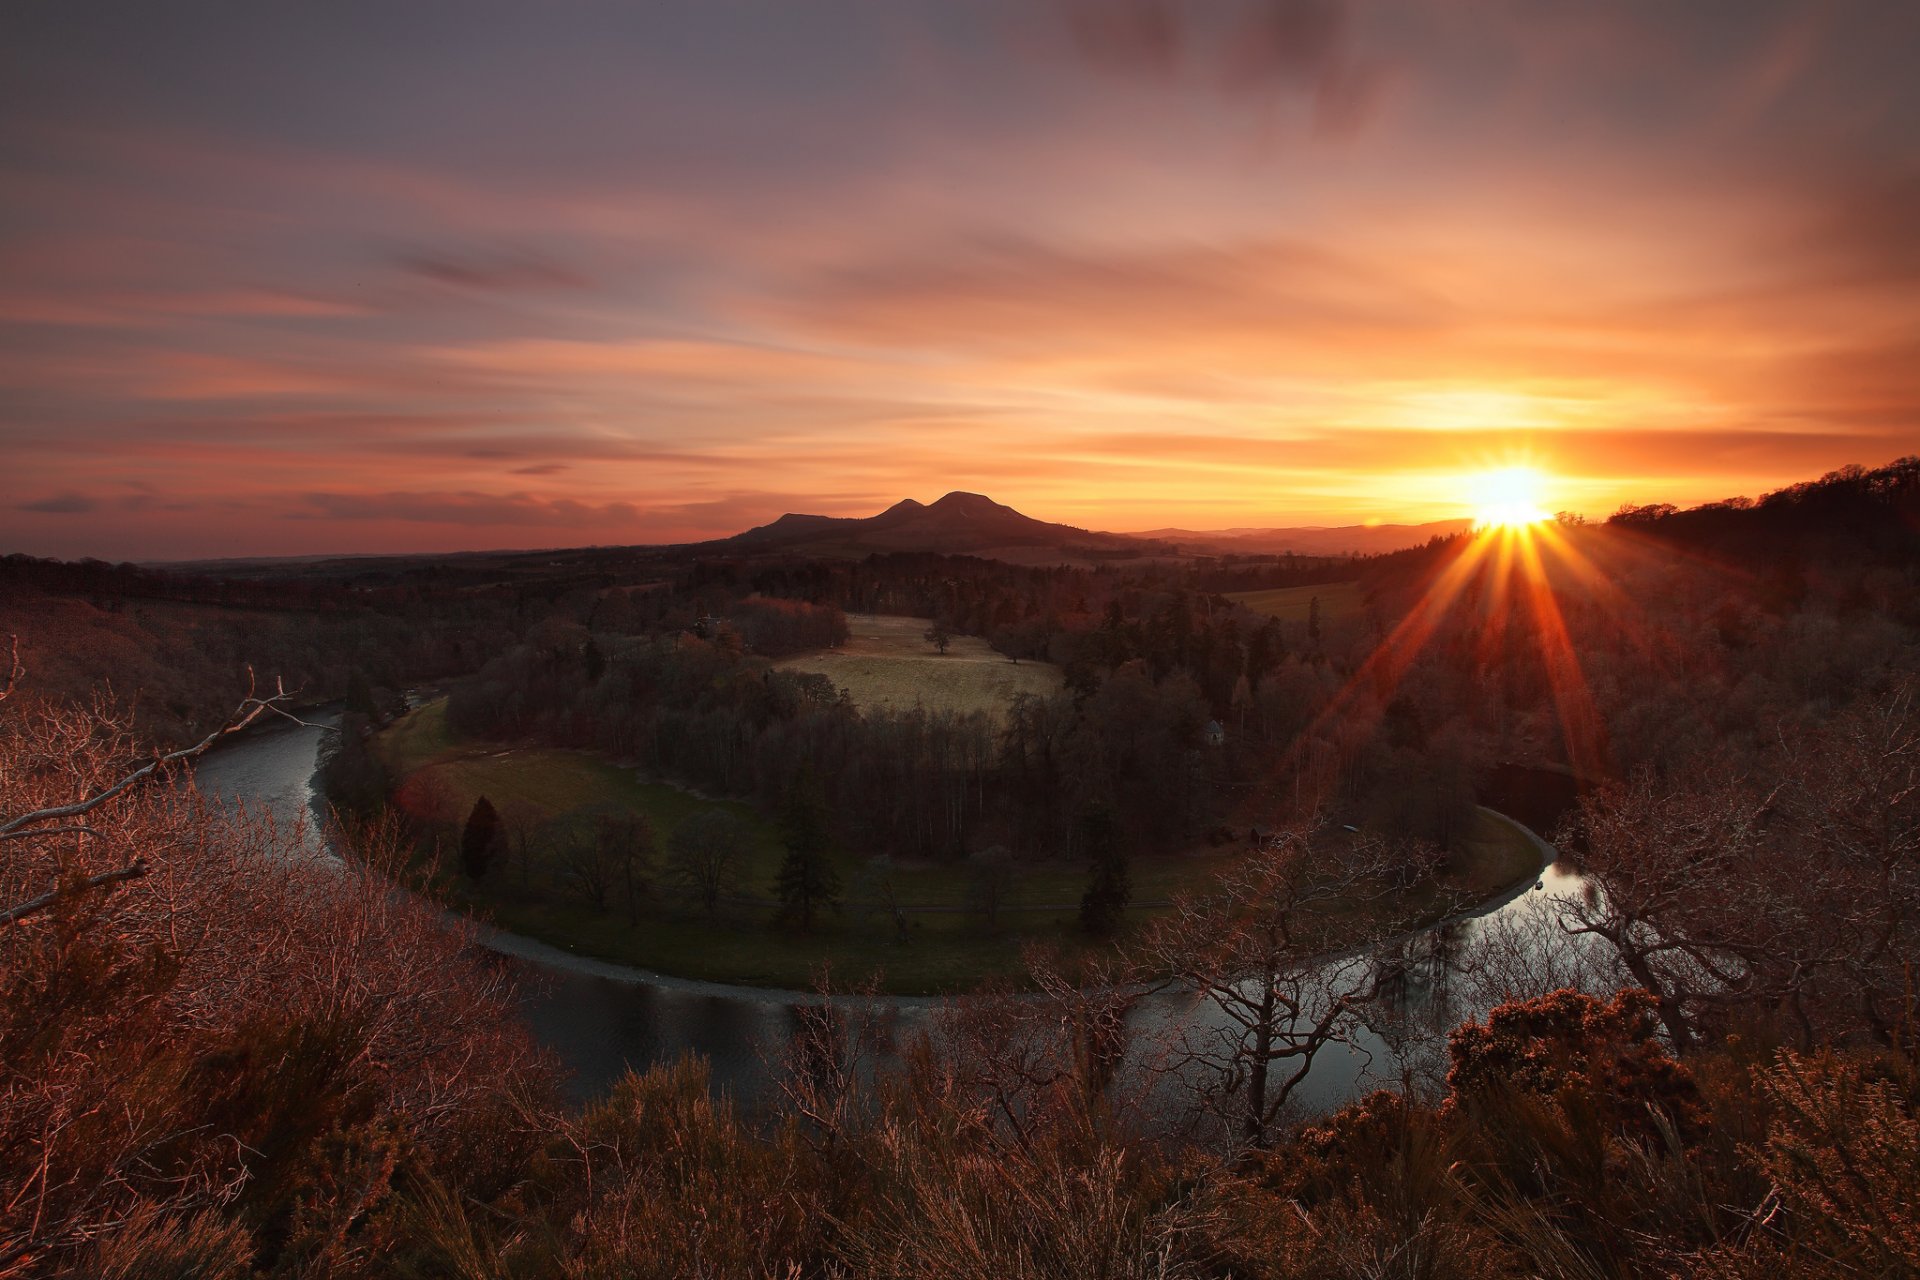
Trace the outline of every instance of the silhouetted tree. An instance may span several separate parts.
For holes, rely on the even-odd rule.
[[[1132,898],[1128,862],[1111,812],[1102,807],[1090,810],[1080,819],[1079,832],[1082,847],[1090,861],[1089,883],[1079,907],[1082,928],[1095,937],[1110,937],[1118,930],[1125,908]]]
[[[612,883],[619,888],[626,904],[629,923],[637,923],[639,905],[653,870],[654,836],[650,821],[642,814],[616,807],[603,810],[595,817],[594,840],[599,857],[608,868]]]
[[[817,913],[837,904],[841,884],[828,859],[830,840],[826,822],[825,805],[817,783],[809,777],[796,782],[787,800],[782,826],[786,853],[777,875],[776,890],[782,906],[779,918],[810,931]]]
[[[462,866],[468,878],[477,883],[483,879],[490,865],[494,851],[500,836],[500,818],[493,804],[483,795],[477,801],[469,815],[463,831],[460,845]]]
[[[372,751],[369,741],[371,726],[367,717],[355,712],[347,712],[321,749],[319,773],[321,789],[331,804],[341,811],[368,816],[378,811],[386,802],[390,784],[386,769]]]
[[[744,820],[722,809],[713,809],[694,815],[683,822],[670,838],[666,877],[696,898],[710,917],[717,914],[721,897],[738,886],[742,861],[753,835]]]
[[[1245,673],[1251,684],[1257,689],[1263,676],[1273,669],[1285,656],[1285,645],[1277,619],[1268,618],[1252,635],[1248,643],[1245,664]]]
[[[998,929],[998,913],[1012,888],[1014,869],[1011,852],[1002,846],[996,846],[976,852],[970,860],[971,864],[965,899],[969,910],[981,916],[990,930]]]
[[[349,677],[345,697],[346,711],[377,721],[380,717],[380,711],[373,688],[363,671],[355,669]]]
[[[1222,873],[1207,893],[1178,899],[1171,913],[1153,922],[1144,946],[1150,967],[1177,976],[1208,1002],[1219,1016],[1183,1022],[1167,1044],[1164,1071],[1194,1090],[1197,1103],[1237,1130],[1240,1140],[1253,1147],[1267,1146],[1279,1130],[1287,1105],[1324,1047],[1345,1041],[1356,1028],[1359,1011],[1375,999],[1385,970],[1369,954],[1409,923],[1392,911],[1393,869],[1408,853],[1374,837],[1360,836],[1349,847],[1293,829],[1263,842],[1243,863]],[[1329,961],[1329,953],[1345,949],[1346,956]]]

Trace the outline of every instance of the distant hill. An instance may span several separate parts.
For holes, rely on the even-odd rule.
[[[734,550],[747,553],[777,551],[800,555],[861,556],[875,552],[923,552],[943,554],[977,554],[1018,551],[1087,556],[1151,554],[1162,549],[1152,538],[1096,532],[1032,518],[981,494],[954,491],[928,505],[908,498],[871,517],[836,517],[792,513],[729,538],[701,544],[703,548]]]
[[[1473,522],[1467,518],[1416,524],[1390,524],[1258,529],[1242,528],[1214,531],[1201,531],[1172,528],[1145,531],[1130,536],[1176,544],[1184,552],[1226,554],[1267,554],[1336,555],[1385,553],[1419,545],[1436,536],[1449,536],[1469,530]]]
[[[908,498],[873,516],[855,518],[792,513],[729,538],[699,545],[706,548],[747,553],[770,552],[819,556],[861,556],[875,552],[925,552],[945,554],[994,554],[997,558],[1030,561],[1040,556],[1103,557],[1162,554],[1273,554],[1332,555],[1367,554],[1398,550],[1471,528],[1465,519],[1423,524],[1288,528],[1248,528],[1208,531],[1167,528],[1134,533],[1106,533],[1038,520],[980,494],[955,491],[928,505]]]

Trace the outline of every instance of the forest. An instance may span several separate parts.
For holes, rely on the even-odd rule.
[[[552,581],[496,567],[389,566],[372,578],[252,578],[240,603],[138,573],[6,563],[11,650],[0,729],[0,1276],[833,1277],[1839,1277],[1920,1275],[1920,459],[1740,501],[1449,539],[1358,562],[1156,563],[1045,570],[909,554],[839,562],[569,561]],[[393,890],[419,880],[418,832],[392,810],[371,734],[401,690],[442,684],[449,725],[486,739],[588,749],[781,816],[788,839],[962,861],[996,845],[1021,858],[1163,851],[1223,823],[1263,828],[1245,861],[1082,964],[1032,952],[1026,981],[954,996],[902,1044],[826,978],[774,1053],[775,1096],[749,1104],[714,1089],[701,1060],[660,1063],[580,1106],[518,1015],[511,970],[429,898]],[[1454,1027],[1397,1022],[1384,978],[1404,932],[1389,906],[1335,935],[1328,904],[1377,899],[1411,846],[1444,852],[1463,812],[1515,764],[1571,780],[1551,837],[1592,885],[1529,935],[1477,934],[1457,968],[1489,1012]],[[1065,672],[1064,688],[990,716],[855,710],[824,679],[773,670],[770,659],[844,638],[846,612],[912,613]],[[340,697],[349,704],[328,772],[348,822],[348,858],[288,862],[269,818],[216,805],[190,785],[195,759],[234,732]],[[1363,1028],[1407,1042],[1405,1075],[1326,1115],[1297,1105],[1298,1071]],[[1214,1005],[1241,1034],[1154,1046],[1169,1069],[1142,1074],[1138,1001],[1171,981]],[[1264,620],[1226,592],[1358,580],[1366,607],[1341,617]]]

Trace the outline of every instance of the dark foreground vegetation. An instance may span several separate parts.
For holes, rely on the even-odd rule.
[[[115,790],[126,743],[98,718],[74,713],[12,724],[3,747],[8,842],[0,1106],[0,1273],[88,1276],[1242,1276],[1907,1275],[1920,1265],[1920,1093],[1910,999],[1874,1026],[1863,1002],[1832,1001],[1811,1028],[1779,1017],[1778,990],[1733,982],[1723,998],[1681,1007],[1683,1037],[1666,1036],[1670,998],[1630,989],[1605,999],[1558,989],[1512,999],[1446,1038],[1442,1078],[1380,1093],[1298,1129],[1253,1113],[1245,1053],[1188,1102],[1223,1103],[1240,1119],[1225,1142],[1182,1138],[1167,1113],[1181,1106],[1121,1073],[1129,988],[1042,971],[1039,996],[961,998],[876,1074],[862,1017],[841,1005],[804,1010],[782,1060],[780,1100],[749,1115],[713,1093],[698,1061],[654,1068],[579,1112],[558,1105],[550,1069],[517,1026],[500,972],[421,902],[388,889],[394,844],[372,832],[352,865],[289,867],[268,854],[274,833],[161,786]],[[1912,963],[1917,918],[1909,879],[1867,914],[1887,923],[1880,973]],[[1196,906],[1195,922],[1224,928],[1242,961],[1269,953],[1271,916]],[[1625,792],[1589,807],[1588,821],[1664,836],[1667,809]],[[1725,917],[1717,930],[1672,934],[1678,953],[1727,967],[1746,954]],[[1881,814],[1913,865],[1913,723],[1906,721],[1905,800]],[[1606,839],[1594,846],[1602,880],[1623,853]]]
[[[857,1002],[803,1009],[779,1058],[779,1097],[748,1112],[713,1094],[699,1062],[661,1066],[574,1110],[516,1017],[507,973],[423,900],[393,888],[414,870],[410,833],[390,814],[360,829],[349,861],[288,859],[260,819],[217,811],[173,782],[190,758],[158,763],[138,722],[7,679],[0,744],[0,1276],[498,1276],[1275,1277],[1906,1276],[1920,1274],[1920,556],[1915,555],[1920,464],[1908,462],[1705,519],[1655,512],[1505,547],[1455,539],[1368,566],[1370,618],[1289,634],[1279,670],[1327,689],[1264,765],[1269,825],[1242,862],[1089,967],[1032,958],[1034,995],[988,989],[950,1002],[924,1033],[890,1045]],[[1384,924],[1349,965],[1327,966],[1327,902],[1374,894],[1393,871],[1386,835],[1328,842],[1292,791],[1337,805],[1355,762],[1439,738],[1471,762],[1527,757],[1577,773],[1584,790],[1560,834],[1594,884],[1530,937],[1488,934],[1456,968],[1492,1013],[1463,1027],[1420,1027],[1385,997],[1396,944]],[[1107,644],[1081,705],[1130,686],[1149,708],[1183,679],[1212,697],[1195,631],[1146,588],[1047,636],[1070,659]],[[1364,1025],[1404,1042],[1405,1078],[1327,1117],[1304,1116],[1288,1097],[1299,1068]],[[620,629],[596,613],[567,675],[524,704],[527,735],[601,731]],[[1229,1035],[1144,1044],[1129,1014],[1147,977],[1169,973],[1226,1017]],[[502,640],[496,673],[537,670],[538,636]],[[636,614],[687,607],[676,589],[627,599]],[[794,844],[852,837],[831,818]]]

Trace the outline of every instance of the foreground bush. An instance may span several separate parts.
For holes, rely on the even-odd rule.
[[[394,1188],[415,1172],[457,1171],[463,1186],[489,1194],[510,1183],[537,1140],[548,1074],[513,1015],[511,988],[435,910],[391,889],[379,871],[391,843],[350,864],[305,850],[259,815],[222,813],[184,785],[184,758],[123,786],[137,766],[126,721],[110,711],[57,711],[14,716],[0,727],[0,1030],[0,1273],[229,1274],[237,1263],[328,1275],[383,1251]]]
[[[1148,1132],[1151,1098],[1125,1098],[1123,985],[1042,974],[1037,997],[985,994],[960,1002],[880,1070],[856,1015],[826,1003],[804,1012],[779,1104],[750,1116],[714,1092],[704,1065],[687,1061],[626,1078],[603,1101],[571,1114],[552,1104],[549,1073],[513,1017],[512,991],[464,933],[386,879],[396,842],[375,828],[350,862],[306,852],[260,816],[221,813],[192,791],[183,757],[142,776],[123,721],[109,712],[66,711],[0,718],[0,1278],[523,1277],[1175,1278],[1792,1276],[1812,1280],[1920,1274],[1920,1074],[1899,1035],[1889,1045],[1801,1054],[1730,1039],[1677,1057],[1644,991],[1601,999],[1565,990],[1507,1003],[1451,1035],[1447,1094],[1433,1101],[1390,1091],[1226,1157]]]

